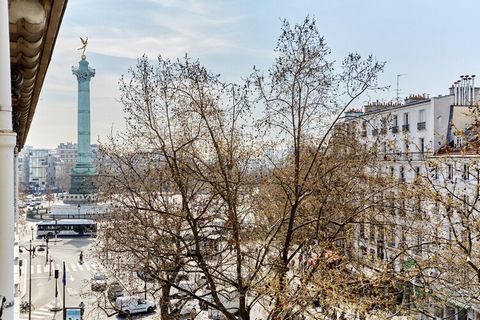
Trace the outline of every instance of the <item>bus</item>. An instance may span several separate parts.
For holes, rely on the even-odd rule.
[[[62,219],[60,220],[44,221],[37,223],[37,237],[54,237],[55,235],[60,236],[95,236],[97,229],[97,225],[94,220],[84,219]]]

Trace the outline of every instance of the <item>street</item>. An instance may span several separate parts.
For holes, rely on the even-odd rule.
[[[37,248],[32,259],[31,278],[32,313],[31,320],[62,319],[62,311],[55,312],[50,310],[55,304],[55,286],[57,282],[58,294],[58,307],[62,307],[63,298],[62,293],[63,287],[62,283],[63,271],[62,263],[65,262],[66,280],[65,298],[67,307],[77,307],[83,301],[85,305],[84,320],[109,319],[103,310],[97,307],[97,299],[90,289],[90,279],[95,272],[100,271],[107,274],[108,282],[116,280],[115,275],[108,272],[90,257],[89,248],[95,244],[95,238],[83,237],[77,237],[50,239],[48,247],[49,260],[45,260],[47,251],[37,251],[41,247],[46,249],[46,242],[42,239],[37,239],[34,234],[32,246]],[[22,302],[28,301],[29,297],[29,251],[29,243],[32,233],[31,228],[36,222],[27,222],[27,226],[20,234],[20,247],[22,251],[19,258],[23,260],[20,282]],[[154,315],[141,315],[134,318],[151,319]],[[79,264],[79,255],[83,250],[84,264]],[[55,282],[54,273],[55,269],[59,270],[59,278]],[[28,312],[20,314],[20,319],[28,319]],[[50,258],[54,261],[50,265]],[[117,318],[116,314],[113,318]]]

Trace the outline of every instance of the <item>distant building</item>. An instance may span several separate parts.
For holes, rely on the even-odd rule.
[[[44,193],[49,191],[56,192],[63,192],[68,191],[70,184],[70,171],[75,165],[77,154],[77,144],[69,142],[67,143],[60,143],[56,149],[36,149],[31,146],[27,146],[19,153],[17,165],[17,172],[19,185],[22,191],[29,193]],[[93,163],[97,165],[98,145],[92,145]]]

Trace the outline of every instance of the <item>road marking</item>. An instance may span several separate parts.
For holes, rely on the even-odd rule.
[[[79,270],[80,271],[84,271],[81,265],[77,265],[77,267]]]
[[[72,271],[76,272],[77,270],[77,268],[75,264],[71,264],[71,266],[70,266],[72,270]]]
[[[85,264],[84,267],[86,269],[88,270],[86,271],[91,271],[91,268],[89,264]]]
[[[75,279],[72,274],[71,276],[70,274],[70,281],[72,281],[72,283]]]

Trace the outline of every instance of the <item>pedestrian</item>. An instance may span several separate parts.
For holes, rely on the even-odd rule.
[[[81,301],[79,305],[81,316],[83,317],[85,305],[83,301]]]

